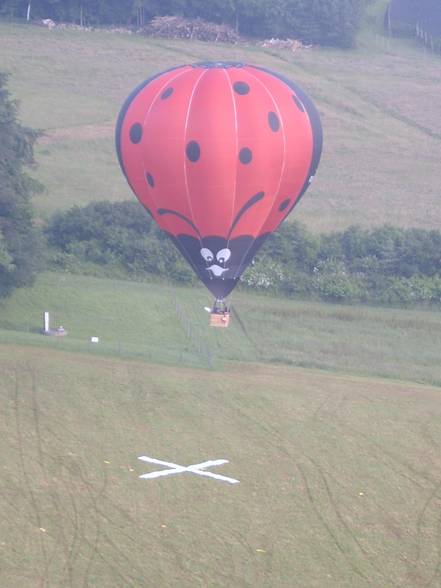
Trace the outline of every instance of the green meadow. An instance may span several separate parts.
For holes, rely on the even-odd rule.
[[[235,362],[222,371],[163,365],[18,345],[0,345],[1,378],[0,389],[2,456],[0,538],[0,582],[1,586],[106,587],[305,587],[416,587],[440,585],[440,555],[441,407],[438,388],[265,364]],[[209,470],[241,481],[234,485],[188,473],[147,480],[137,476],[164,468],[137,460],[143,455],[186,466],[212,459],[228,459],[229,463]]]
[[[212,301],[205,289],[177,287],[165,281],[133,282],[121,279],[47,272],[0,304],[0,588],[62,588],[429,588],[441,587],[441,316],[438,309],[408,309],[334,305],[257,295],[240,289],[232,295],[233,314],[229,329],[210,329],[204,307]],[[440,229],[441,142],[440,59],[406,42],[365,30],[355,51],[314,48],[293,52],[269,50],[250,43],[233,46],[153,39],[116,33],[55,30],[2,22],[0,26],[0,71],[9,71],[12,95],[20,100],[21,121],[44,132],[37,145],[35,175],[47,188],[33,200],[41,223],[56,211],[98,200],[123,200],[132,197],[117,165],[113,141],[114,124],[121,104],[133,87],[151,74],[179,63],[213,60],[235,60],[264,65],[298,81],[318,104],[325,132],[325,146],[317,180],[295,212],[296,218],[315,231],[328,231],[358,224],[370,227],[383,224]],[[236,486],[188,472],[145,481],[138,476],[163,468],[137,460],[142,455],[186,466],[220,458],[230,462],[207,470],[241,481]],[[66,337],[42,336],[44,310],[50,312],[52,327],[64,325]]]
[[[439,228],[441,217],[439,186],[441,182],[441,107],[439,99],[440,70],[439,58],[398,40],[388,40],[369,31],[362,35],[355,51],[314,48],[294,52],[265,49],[254,44],[227,45],[150,39],[145,37],[102,32],[82,32],[0,23],[0,69],[11,72],[10,88],[21,103],[21,115],[24,122],[45,132],[36,153],[38,166],[34,173],[48,189],[35,201],[41,216],[47,216],[56,210],[93,201],[126,199],[132,196],[115,162],[113,133],[116,117],[125,98],[137,84],[153,74],[177,64],[211,60],[234,60],[263,65],[294,79],[312,96],[321,114],[325,137],[323,155],[316,182],[295,212],[295,217],[317,231],[340,229],[352,224],[375,226],[389,222],[397,225]]]
[[[191,366],[226,371],[231,361],[260,362],[335,371],[351,374],[399,379],[441,386],[441,317],[439,311],[394,309],[336,305],[279,299],[245,292],[233,293],[231,299],[233,311],[229,329],[208,329],[208,316],[203,307],[211,303],[210,294],[202,288],[178,288],[167,282],[140,283],[58,273],[46,273],[39,277],[34,287],[19,290],[9,299],[0,303],[0,343],[27,344],[45,348],[140,359],[173,365]],[[44,310],[50,310],[51,327],[63,326],[68,332],[68,337],[42,337]],[[96,335],[101,341],[96,345],[89,341]]]

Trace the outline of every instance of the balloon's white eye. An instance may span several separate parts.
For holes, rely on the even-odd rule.
[[[228,261],[231,256],[231,252],[230,249],[226,248],[220,250],[216,255],[217,260],[221,263],[226,263],[224,262]]]
[[[207,248],[202,248],[200,251],[201,256],[205,259],[205,261],[209,262],[213,261],[214,257],[212,251]]]

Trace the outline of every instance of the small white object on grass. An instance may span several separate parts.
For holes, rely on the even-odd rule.
[[[50,320],[49,313],[50,312],[46,311],[44,313],[44,333],[48,333],[50,329]]]
[[[93,336],[92,336],[90,340],[92,344],[93,343],[99,343],[99,337]]]

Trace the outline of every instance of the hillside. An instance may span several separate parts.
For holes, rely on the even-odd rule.
[[[369,586],[411,588],[439,585],[440,546],[439,511],[441,424],[439,389],[406,384],[345,377],[289,368],[237,363],[224,372],[178,368],[45,350],[0,345],[1,378],[0,395],[2,454],[0,538],[0,582],[1,586],[58,587],[230,587],[363,588]],[[188,473],[142,481],[137,476],[163,468],[137,460],[142,455],[186,465],[222,458],[231,462],[210,470],[240,480],[235,486]]]
[[[296,218],[318,231],[342,228],[355,223],[371,226],[387,223],[438,229],[441,221],[439,187],[441,180],[441,102],[439,98],[441,71],[439,58],[403,42],[365,33],[356,51],[344,51],[316,48],[294,52],[268,50],[252,45],[226,45],[149,39],[130,35],[45,29],[40,27],[0,23],[0,69],[11,72],[10,88],[20,102],[23,122],[46,132],[37,149],[38,168],[35,173],[48,189],[36,202],[41,215],[46,216],[57,209],[101,199],[117,200],[133,197],[119,170],[114,152],[113,129],[120,106],[133,87],[153,73],[180,63],[207,60],[236,60],[264,65],[298,81],[313,96],[321,113],[325,136],[325,146],[317,181],[295,213]]]

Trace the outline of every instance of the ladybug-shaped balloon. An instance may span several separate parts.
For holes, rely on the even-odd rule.
[[[222,299],[230,293],[254,255],[266,238],[285,219],[304,193],[314,176],[321,155],[322,133],[319,116],[312,102],[296,84],[264,68],[236,63],[199,63],[170,69],[151,78],[138,86],[125,102],[119,115],[116,132],[116,143],[120,165],[134,193],[156,222],[172,239],[202,281],[217,299]]]

